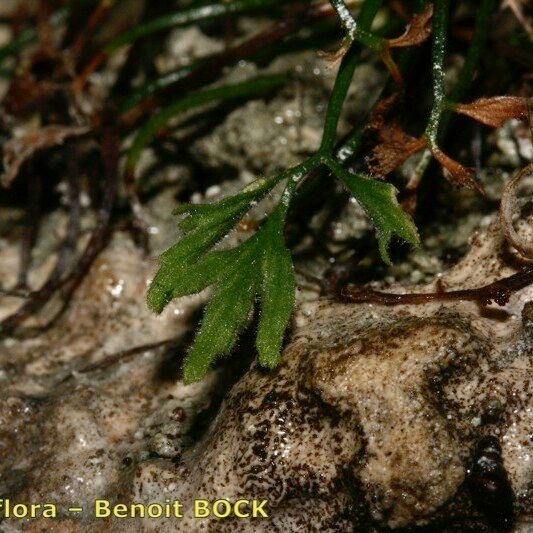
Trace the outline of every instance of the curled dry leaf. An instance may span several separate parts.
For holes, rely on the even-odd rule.
[[[416,15],[407,26],[404,34],[397,38],[388,40],[388,47],[391,48],[406,47],[420,44],[426,40],[431,34],[431,27],[430,20],[433,14],[433,4],[428,4],[424,11],[421,13]]]
[[[14,138],[5,143],[3,156],[4,174],[1,179],[1,184],[5,187],[9,187],[17,176],[23,163],[29,159],[37,152],[62,144],[69,138],[81,136],[89,132],[90,128],[87,126],[48,126],[39,130],[29,133],[19,138]]]
[[[338,50],[330,52],[325,51],[321,50],[317,51],[317,55],[321,58],[333,63],[343,58],[349,50],[352,43],[352,39],[346,36],[342,41],[340,46]]]
[[[425,138],[415,138],[405,133],[396,122],[384,123],[378,133],[380,143],[373,150],[373,156],[370,165],[370,170],[374,173],[381,175],[386,175],[396,168],[412,155],[425,147],[426,143]]]
[[[504,188],[501,196],[500,211],[500,219],[505,236],[508,242],[526,259],[533,260],[533,243],[526,240],[518,234],[513,225],[513,216],[517,208],[517,190],[521,182],[525,177],[533,175],[533,164],[531,164],[516,173],[508,182]]]
[[[369,164],[369,169],[372,173],[383,176],[389,173],[399,166],[409,157],[423,148],[426,144],[425,138],[416,138],[409,135],[403,131],[398,123],[394,120],[387,122],[385,117],[397,101],[398,96],[395,92],[395,94],[380,101],[376,106],[369,120],[369,127],[374,133],[378,139],[378,143],[373,149],[372,159]]]
[[[451,158],[439,149],[437,148],[432,150],[433,155],[443,168],[445,176],[453,183],[460,186],[466,186],[484,195],[484,191],[480,183],[475,180],[475,172],[473,169],[465,167],[455,160]]]
[[[486,125],[493,127],[501,127],[505,121],[514,118],[525,118],[528,114],[528,105],[526,97],[508,96],[495,96],[497,97],[480,98],[468,104],[457,104],[454,109],[458,113],[466,115]]]

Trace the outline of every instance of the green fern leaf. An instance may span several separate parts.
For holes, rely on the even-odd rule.
[[[240,251],[216,252],[202,259],[199,258],[227,234],[250,208],[253,202],[261,200],[277,182],[272,179],[261,179],[255,181],[237,195],[213,204],[186,204],[176,209],[174,214],[191,213],[179,224],[188,233],[160,256],[160,267],[149,288],[147,296],[148,306],[159,314],[173,298],[198,292],[217,281],[217,273],[222,274],[226,266],[231,264],[234,258],[246,248]]]
[[[295,298],[295,281],[294,270],[291,255],[285,246],[283,234],[284,218],[279,207],[277,213],[272,216],[264,229],[264,235],[261,240],[263,245],[263,255],[261,269],[262,278],[261,291],[261,313],[256,340],[256,346],[258,351],[260,365],[269,368],[274,368],[280,360],[283,337],[293,311]]]
[[[162,265],[151,283],[148,293],[148,303],[150,308],[157,312],[161,312],[166,304],[172,299],[183,296],[200,292],[217,281],[224,273],[232,263],[237,254],[237,249],[210,253],[195,263],[175,265],[166,264]]]
[[[216,292],[206,308],[200,329],[197,334],[193,344],[185,359],[184,366],[184,382],[189,383],[201,380],[205,376],[216,357],[228,354],[234,345],[239,334],[245,327],[254,303],[258,279],[255,264],[243,260],[234,270],[232,275],[222,280]]]
[[[235,224],[237,220],[231,219],[219,219],[215,217],[211,221],[197,228],[186,235],[174,245],[161,255],[160,267],[148,290],[147,301],[150,308],[159,314],[173,297],[174,293],[184,292],[174,289],[189,280],[183,276],[190,276],[190,267],[197,263],[201,255],[219,241]]]
[[[396,188],[391,184],[373,179],[364,175],[351,173],[345,170],[337,163],[333,161],[328,161],[328,165],[338,178],[342,180],[352,194],[356,198],[367,214],[376,228],[379,245],[380,255],[386,264],[391,264],[388,248],[393,235],[398,236],[414,247],[419,246],[420,242],[417,229],[411,218],[403,211],[396,198],[397,192]]]
[[[195,229],[207,222],[214,216],[221,216],[238,217],[239,213],[242,215],[250,208],[253,203],[262,199],[276,184],[278,180],[271,178],[266,179],[259,179],[255,181],[236,195],[224,199],[219,202],[208,204],[183,204],[174,210],[174,214],[178,215],[186,213],[190,214],[179,223],[180,228],[186,231],[190,231]]]

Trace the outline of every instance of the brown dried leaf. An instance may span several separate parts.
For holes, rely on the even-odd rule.
[[[411,21],[407,26],[403,35],[397,38],[388,40],[388,47],[391,48],[406,47],[420,44],[426,40],[431,34],[431,27],[430,20],[433,14],[433,4],[428,4],[426,8],[422,13],[415,15]]]
[[[466,186],[484,195],[484,191],[482,187],[475,179],[475,172],[473,169],[465,167],[455,160],[451,158],[437,148],[437,149],[432,150],[433,155],[443,168],[445,177],[455,184],[461,186]]]
[[[19,138],[13,138],[4,144],[3,161],[5,173],[1,178],[1,184],[5,187],[9,187],[17,176],[23,163],[32,157],[36,152],[50,148],[54,146],[63,144],[69,138],[84,135],[90,131],[89,126],[56,126],[48,126],[39,130],[29,133]]]
[[[523,118],[527,116],[528,110],[527,99],[523,97],[511,96],[495,96],[497,97],[480,98],[468,104],[458,104],[455,108],[455,112],[466,115],[486,125],[493,127],[501,127],[505,121],[514,118]]]
[[[398,100],[398,93],[391,96],[380,101],[376,106],[369,119],[369,129],[373,131],[378,140],[378,144],[373,149],[373,154],[372,159],[369,165],[369,170],[378,175],[386,175],[403,163],[410,156],[423,148],[427,142],[422,138],[417,139],[405,133],[397,122],[393,120],[386,122],[386,116]]]
[[[395,82],[400,88],[403,84],[403,79],[400,71],[391,54],[390,50],[393,48],[414,46],[423,42],[431,35],[431,26],[429,22],[433,14],[433,4],[428,4],[426,8],[422,13],[415,15],[411,21],[406,27],[404,34],[398,38],[387,40],[381,52],[381,58]]]
[[[393,93],[392,95],[386,98],[381,99],[375,106],[369,118],[368,127],[369,129],[378,133],[380,129],[384,126],[385,122],[385,117],[395,105],[399,98],[398,93]]]
[[[381,175],[386,175],[402,164],[406,159],[426,146],[426,142],[424,138],[415,138],[405,133],[396,122],[391,122],[383,125],[379,131],[380,144],[374,147],[372,161],[370,165],[371,172]]]

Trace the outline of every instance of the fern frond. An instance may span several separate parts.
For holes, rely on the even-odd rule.
[[[387,248],[394,234],[416,247],[419,242],[416,228],[408,215],[403,212],[396,199],[396,190],[392,185],[374,180],[369,177],[348,172],[334,157],[336,132],[341,110],[358,60],[358,51],[352,46],[343,58],[329,102],[322,141],[318,152],[300,164],[275,176],[258,180],[236,195],[213,204],[185,205],[177,208],[174,214],[187,215],[179,224],[185,235],[161,256],[161,266],[148,291],[148,304],[159,313],[172,298],[197,292],[214,285],[214,294],[206,307],[201,326],[183,364],[185,382],[197,381],[205,375],[217,357],[228,355],[245,326],[257,300],[259,300],[260,313],[256,342],[260,365],[273,369],[280,361],[284,334],[293,312],[296,283],[291,255],[284,242],[285,219],[297,189],[310,172],[319,168],[328,169],[341,180],[360,203],[376,228],[381,256],[386,263],[391,263]],[[282,181],[287,181],[278,205],[253,236],[236,248],[224,251],[210,251],[236,224],[251,207]],[[360,14],[361,26],[353,35],[364,44],[366,33],[380,5],[379,0],[366,0]],[[155,118],[148,134],[141,133],[130,154],[130,162],[156,129],[152,126],[165,121]],[[342,11],[342,3],[335,2],[336,6]],[[354,139],[348,139],[352,151]]]
[[[296,286],[293,265],[291,255],[285,244],[283,235],[284,223],[284,210],[282,204],[264,227],[263,250],[261,265],[261,312],[256,341],[260,365],[269,368],[274,368],[279,363],[283,338],[284,334],[293,312]]]

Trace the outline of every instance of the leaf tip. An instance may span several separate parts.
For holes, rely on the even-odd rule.
[[[391,235],[387,233],[386,235],[378,233],[378,244],[380,256],[384,263],[388,266],[392,266],[392,262],[390,258],[389,252],[389,248],[391,237]]]
[[[171,298],[171,293],[158,283],[153,280],[148,289],[146,298],[147,304],[150,310],[157,314],[160,314],[169,302]]]
[[[189,385],[200,381],[204,378],[208,371],[209,366],[201,365],[195,363],[193,355],[194,345],[193,347],[189,352],[186,357],[184,361],[182,370],[183,372],[183,380],[184,384]]]
[[[258,353],[258,359],[260,366],[269,370],[275,369],[279,365],[281,358],[281,342],[265,342],[265,340],[258,337],[256,342],[256,346]]]

